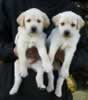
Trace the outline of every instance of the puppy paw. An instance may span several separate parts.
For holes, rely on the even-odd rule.
[[[43,83],[39,82],[37,82],[37,84],[38,88],[42,90],[46,89],[46,87]]]
[[[43,84],[38,84],[38,88],[41,90],[45,90],[46,88],[47,87]]]
[[[47,91],[50,92],[52,92],[54,90],[54,86],[52,86],[48,85],[47,87]]]
[[[55,91],[55,95],[60,98],[61,96],[62,98],[62,92],[60,91]]]
[[[46,89],[46,87],[43,83],[43,80],[39,77],[37,75],[36,80],[38,88],[42,90]]]
[[[20,72],[20,76],[24,78],[28,76],[28,72],[29,71],[25,70]]]
[[[17,93],[18,90],[16,88],[13,88],[9,91],[9,95],[13,95]]]

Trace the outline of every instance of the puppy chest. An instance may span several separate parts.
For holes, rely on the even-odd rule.
[[[61,50],[63,50],[67,48],[71,48],[73,46],[74,42],[75,41],[68,39],[70,40],[63,40],[61,46],[60,45]]]
[[[27,38],[22,41],[24,45],[25,43],[28,47],[29,48],[33,47],[34,45],[35,47],[38,40],[38,38],[34,38],[30,37],[32,38]]]
[[[36,45],[38,42],[38,38],[31,38],[29,42],[28,41],[28,46],[29,48],[33,46],[37,47],[36,46]]]

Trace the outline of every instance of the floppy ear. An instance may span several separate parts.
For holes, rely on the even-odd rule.
[[[61,17],[60,13],[59,15],[57,15],[52,18],[52,22],[56,25],[54,26],[58,26],[58,23]]]
[[[50,26],[50,21],[48,17],[45,13],[43,13],[44,23],[44,27],[47,28],[48,28],[49,24]]]
[[[24,20],[25,16],[23,14],[22,12],[22,14],[18,16],[17,21],[17,23],[20,25],[18,26],[24,27]]]
[[[77,21],[77,28],[80,30],[85,24],[84,19],[83,21],[82,17],[78,16]]]

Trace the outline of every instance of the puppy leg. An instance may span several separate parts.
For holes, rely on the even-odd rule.
[[[53,40],[50,46],[49,53],[49,57],[52,64],[53,64],[54,58],[57,51],[60,46],[61,45],[57,42]]]
[[[28,74],[27,67],[28,67],[27,64],[28,66],[26,55],[26,51],[28,47],[28,44],[26,42],[22,41],[20,41],[17,46],[17,50],[19,61],[20,69],[20,73],[21,77],[25,78]]]
[[[57,51],[60,45],[59,43],[53,40],[50,42],[52,42],[50,46],[49,52],[49,56],[51,64],[53,64],[54,58]],[[47,91],[50,92],[54,90],[54,79],[53,72],[52,71],[48,73],[48,77],[49,83],[48,81]]]
[[[38,88],[43,89],[47,88],[46,87],[43,82],[44,82],[43,77],[43,72],[39,71],[38,71],[36,76],[36,80]]]
[[[56,88],[55,93],[57,97],[61,97],[62,95],[62,87],[64,80],[64,78],[63,77],[59,77],[58,81],[57,79],[57,84]]]
[[[15,67],[14,78],[14,84],[12,88],[9,93],[11,95],[15,94],[15,92],[16,94],[21,84],[22,80],[21,75],[20,77],[19,70],[20,70],[19,67],[19,62],[18,59],[15,63],[14,69]]]
[[[43,89],[47,88],[46,87],[43,82],[44,82],[44,78],[43,77],[44,71],[41,61],[37,61],[37,62],[31,65],[31,68],[37,72],[36,79],[36,81],[38,88]]]
[[[46,72],[48,72],[52,71],[53,67],[51,63],[50,62],[47,52],[45,44],[38,44],[37,47],[38,51],[42,61],[43,67]]]
[[[69,70],[72,59],[74,55],[74,53],[76,49],[74,48],[67,48],[65,51],[65,58],[64,62],[60,71],[60,75],[58,80],[57,81],[56,91],[55,92],[56,96],[61,97],[62,95],[62,86],[64,81],[69,75]]]
[[[20,59],[20,76],[24,78],[28,76],[27,66],[28,68],[27,64],[27,61],[23,60]]]
[[[53,72],[49,72],[48,75],[48,82],[47,91],[50,92],[54,90],[54,77]]]
[[[27,60],[25,56],[25,51],[20,54],[19,55],[19,59],[20,69],[20,73],[21,77],[25,78],[28,74],[27,67],[28,67],[27,64]]]
[[[44,84],[44,80],[43,76],[44,72],[42,68],[39,68],[37,71],[36,80],[38,88],[43,89],[47,88],[46,87]]]

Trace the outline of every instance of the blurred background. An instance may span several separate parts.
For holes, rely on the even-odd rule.
[[[84,19],[86,23],[86,33],[88,33],[88,0],[73,0],[73,3],[77,6],[75,7],[79,8],[79,10],[80,12],[79,11],[80,14]]]

